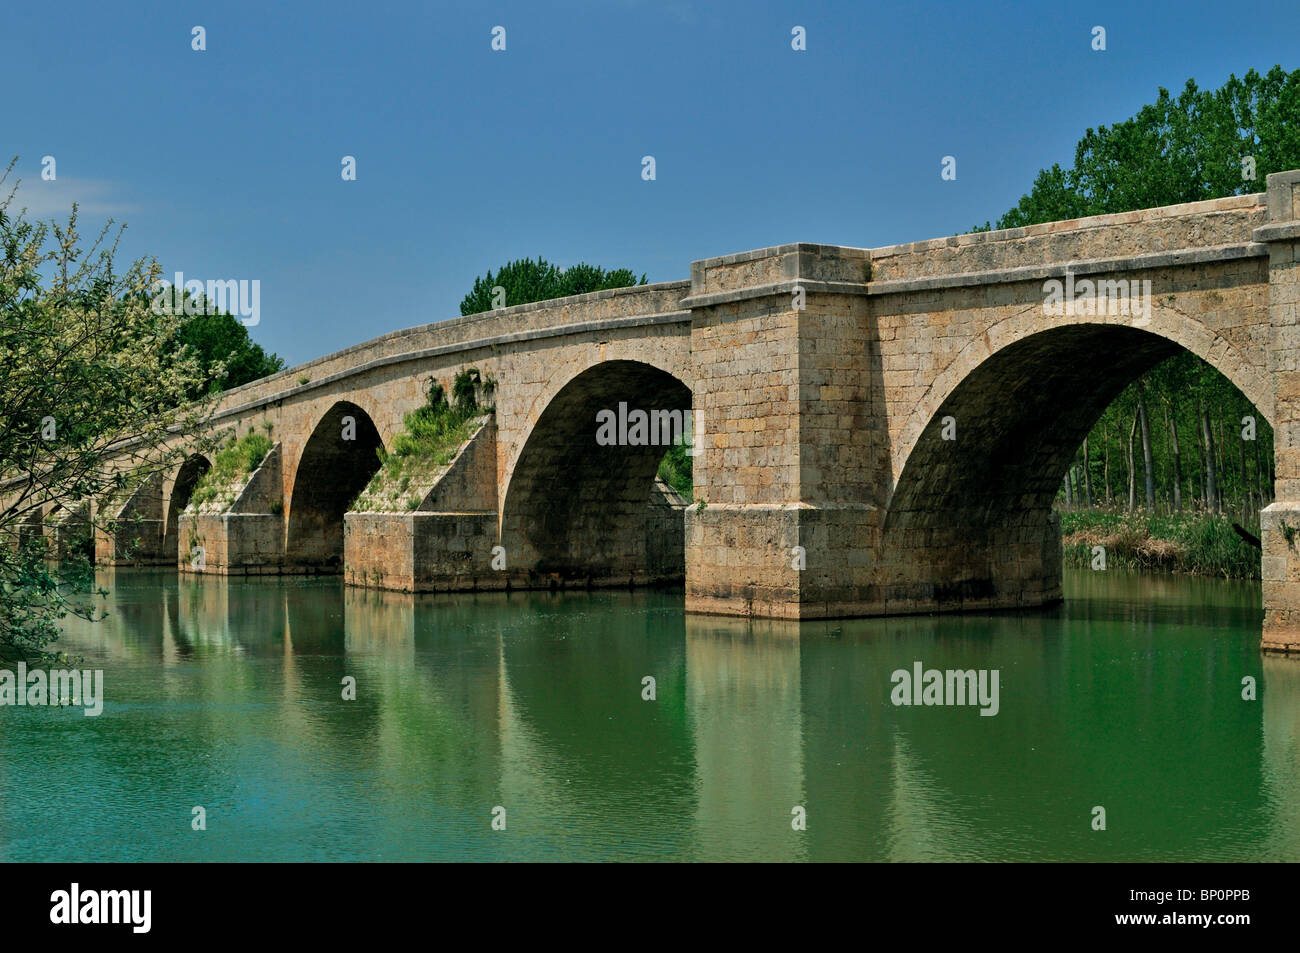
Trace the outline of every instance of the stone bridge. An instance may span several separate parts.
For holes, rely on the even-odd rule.
[[[207,461],[194,457],[168,478],[143,487],[113,517],[136,515],[153,529],[134,559],[176,561],[182,570],[222,573],[344,572],[348,583],[403,590],[622,585],[684,579],[689,611],[797,619],[1038,606],[1061,599],[1061,540],[1052,504],[1073,455],[1102,411],[1135,377],[1184,347],[1230,378],[1276,430],[1276,501],[1263,511],[1264,649],[1300,652],[1300,557],[1292,540],[1300,516],[1300,171],[1269,176],[1265,193],[870,249],[794,244],[693,262],[689,280],[614,290],[498,310],[391,333],[223,394],[212,424],[239,432],[269,426],[274,448],[225,512],[186,513],[188,495]],[[471,366],[496,380],[495,411],[413,509],[390,513],[348,512],[412,410],[424,402],[429,378],[444,384]],[[603,446],[596,441],[596,414],[624,403],[630,408],[695,410],[694,504],[672,498],[654,478],[664,446]],[[1083,298],[1072,314],[1053,307],[1047,283],[1055,278]],[[100,560],[121,559],[119,541],[99,539]],[[1109,292],[1088,308],[1086,288]]]

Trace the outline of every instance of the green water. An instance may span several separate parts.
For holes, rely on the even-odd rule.
[[[1111,860],[1300,860],[1300,662],[1260,656],[1258,586],[1191,579],[1072,572],[1062,607],[1034,613],[862,620],[794,625],[684,615],[680,592],[410,596],[345,589],[337,579],[244,581],[178,579],[173,572],[120,571],[103,577],[111,617],[97,624],[71,623],[63,645],[106,673],[104,714],[86,718],[79,709],[0,708],[0,858],[7,860]],[[974,707],[897,707],[890,674],[919,660],[928,668],[998,670],[1000,711],[990,718]],[[1258,679],[1258,701],[1241,700],[1242,677]],[[356,678],[356,701],[342,700],[344,676]],[[1092,830],[1094,805],[1106,810],[1106,831]],[[192,830],[193,807],[206,810],[207,830]],[[642,700],[644,676],[656,679],[656,700]],[[792,829],[795,806],[806,810],[806,830]],[[497,806],[505,808],[505,830],[491,829]]]

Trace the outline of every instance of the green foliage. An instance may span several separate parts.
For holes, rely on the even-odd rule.
[[[472,415],[477,409],[477,391],[482,385],[482,379],[479,371],[474,367],[457,374],[453,381],[452,396],[457,411],[467,416]]]
[[[1062,530],[1065,566],[1076,568],[1091,568],[1093,546],[1105,546],[1107,569],[1178,572],[1234,578],[1256,579],[1260,577],[1259,551],[1245,541],[1232,529],[1232,518],[1207,513],[1160,514],[1144,513],[1123,514],[1113,511],[1090,510],[1062,513]],[[1244,528],[1258,537],[1259,526],[1257,514],[1252,523],[1248,518]]]
[[[187,348],[197,359],[202,368],[203,378],[196,387],[192,397],[233,388],[280,371],[284,368],[284,361],[274,353],[269,354],[259,345],[252,341],[246,326],[231,314],[198,314],[185,318],[177,331],[175,340],[176,346]]]
[[[251,430],[239,439],[232,437],[214,456],[211,468],[202,475],[195,485],[189,506],[199,509],[215,501],[233,502],[234,496],[244,484],[248,475],[256,470],[274,445],[269,436],[264,433]]]
[[[645,274],[638,278],[630,269],[615,269],[607,271],[601,267],[582,263],[563,269],[540,258],[535,260],[525,259],[510,262],[494,274],[491,270],[476,279],[472,289],[460,303],[461,315],[476,314],[492,310],[494,306],[492,288],[499,286],[505,290],[505,305],[509,306],[646,283]]]
[[[1127,505],[1129,484],[1128,446],[1140,394],[1145,396],[1150,435],[1157,509],[1202,509],[1208,506],[1206,474],[1210,455],[1204,442],[1201,421],[1202,410],[1209,413],[1218,508],[1235,512],[1240,523],[1273,499],[1273,430],[1263,416],[1225,376],[1186,350],[1170,358],[1128,386],[1105,410],[1088,436],[1086,475],[1083,448],[1079,448],[1066,479],[1075,483],[1071,495],[1076,504],[1086,503],[1086,483],[1090,481],[1094,505]],[[1145,474],[1140,433],[1133,433],[1135,505],[1145,506]],[[1247,439],[1249,431],[1242,418],[1254,418],[1254,440]],[[1179,451],[1176,468],[1174,456],[1175,435]],[[1058,502],[1066,497],[1063,485]]]
[[[686,445],[682,444],[673,444],[668,450],[659,464],[658,476],[689,502],[693,500],[693,483],[692,458]]]
[[[481,402],[494,392],[496,382],[490,377],[484,378],[475,367],[458,372],[452,383],[453,403],[449,403],[442,385],[435,380],[430,380],[425,404],[404,416],[404,430],[394,438],[392,452],[386,453],[380,447],[381,468],[351,507],[358,512],[390,511],[396,509],[415,510],[423,500],[423,492],[408,495],[414,483],[421,489],[435,476],[437,470],[450,462],[478,428],[482,417],[493,410]]]
[[[1233,75],[1218,90],[1201,90],[1191,78],[1177,97],[1160,87],[1156,102],[1143,107],[1135,116],[1114,125],[1088,129],[1076,147],[1074,166],[1066,170],[1057,165],[1039,172],[1030,192],[997,221],[996,228],[1003,229],[1099,214],[1114,213],[1261,191],[1267,174],[1300,167],[1300,70],[1288,73],[1277,64],[1264,76],[1252,69],[1240,78]],[[1242,159],[1248,155],[1255,158],[1255,180],[1243,179]]]
[[[176,354],[173,343],[179,321],[172,315],[153,313],[146,295],[161,272],[155,262],[140,260],[122,267],[115,257],[122,230],[106,226],[94,242],[82,243],[75,206],[66,223],[31,222],[10,210],[13,192],[5,184],[14,164],[0,171],[0,355],[0,473],[11,480],[0,503],[0,657],[52,658],[47,648],[57,636],[59,620],[69,615],[96,618],[89,564],[51,567],[36,534],[42,514],[55,510],[82,511],[87,501],[118,493],[176,465],[180,455],[176,433],[194,433],[207,408],[185,402],[201,379],[201,369],[191,353]],[[130,460],[114,448],[130,440]]]

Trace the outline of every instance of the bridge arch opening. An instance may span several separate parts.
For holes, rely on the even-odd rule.
[[[1134,381],[1185,349],[1174,340],[1129,325],[1081,324],[1040,331],[998,350],[966,374],[931,416],[907,456],[889,497],[881,538],[882,581],[887,602],[953,608],[1009,607],[1043,604],[1061,599],[1061,535],[1054,504],[1083,442],[1112,402]],[[1182,435],[1186,456],[1198,460],[1197,433]],[[1231,367],[1219,366],[1247,404],[1248,382],[1233,380]],[[1133,465],[1139,475],[1144,467],[1139,445]],[[1138,506],[1143,504],[1142,476],[1138,477]],[[1160,412],[1153,401],[1147,414]],[[1255,409],[1262,427],[1267,419]]]
[[[170,565],[175,565],[179,556],[179,520],[189,503],[198,482],[207,471],[211,469],[211,463],[207,457],[201,454],[195,454],[186,458],[181,465],[174,480],[166,515],[163,537],[163,555]]]
[[[605,361],[578,374],[559,391],[540,414],[514,466],[505,495],[500,529],[512,565],[555,584],[636,585],[678,581],[684,577],[684,500],[656,477],[675,432],[690,431],[691,391],[679,378],[655,366],[636,361]]]
[[[371,418],[359,405],[341,400],[327,411],[316,426],[303,449],[296,471],[289,505],[285,552],[286,568],[326,573],[341,573],[344,548],[344,514],[380,467],[381,436]]]

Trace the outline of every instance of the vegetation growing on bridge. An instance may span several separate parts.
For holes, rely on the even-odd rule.
[[[274,445],[269,435],[271,429],[269,423],[264,425],[266,433],[252,430],[239,437],[232,436],[214,455],[212,466],[199,479],[195,485],[187,510],[195,513],[222,512],[234,503],[250,476],[260,465]]]
[[[351,507],[355,512],[398,512],[416,510],[445,468],[493,411],[489,401],[495,390],[495,382],[491,377],[483,378],[475,367],[458,372],[453,381],[452,400],[449,404],[442,384],[430,379],[426,403],[403,417],[404,431],[394,439],[392,452],[379,451],[381,467]]]
[[[540,257],[535,260],[523,259],[507,263],[494,274],[491,270],[475,280],[473,287],[461,302],[461,315],[477,314],[498,308],[647,283],[643,273],[639,280],[633,271],[624,268],[608,270],[581,262],[564,270]],[[494,288],[503,289],[499,296],[494,293]]]

